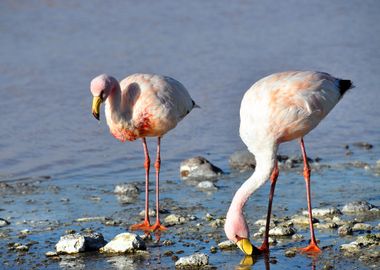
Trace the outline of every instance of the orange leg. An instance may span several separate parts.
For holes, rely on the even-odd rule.
[[[310,243],[306,248],[302,248],[300,252],[313,253],[317,253],[321,252],[321,250],[318,246],[315,237],[312,219],[312,213],[310,185],[310,168],[307,159],[307,157],[303,140],[303,138],[301,138],[300,142],[302,153],[304,164],[304,176],[306,184],[307,197],[308,209],[309,217],[309,221],[311,237]]]
[[[277,160],[271,175],[270,180],[271,180],[271,184],[269,198],[267,215],[266,222],[264,238],[264,240],[262,244],[258,249],[263,253],[268,253],[269,251],[269,244],[268,240],[269,234],[269,229],[271,214],[272,208],[272,204],[275,188],[276,183],[279,173],[277,162]]]
[[[130,227],[131,230],[137,230],[150,231],[151,229],[149,218],[149,179],[150,163],[150,159],[148,150],[145,138],[142,138],[144,150],[145,158],[144,166],[146,171],[145,178],[146,182],[145,183],[145,217],[143,222],[141,223],[135,224]]]
[[[159,217],[159,177],[161,161],[160,156],[160,142],[161,138],[159,137],[158,136],[157,149],[157,155],[156,160],[154,165],[156,170],[156,222],[151,228],[152,231],[163,231],[167,230],[167,228],[161,224]]]

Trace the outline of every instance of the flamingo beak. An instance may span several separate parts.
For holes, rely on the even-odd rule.
[[[92,109],[92,113],[94,117],[98,120],[99,120],[100,112],[100,106],[103,101],[101,97],[97,96],[95,96],[94,98],[93,96]]]
[[[236,244],[242,250],[245,255],[252,255],[253,251],[253,246],[249,240],[250,239],[244,238],[242,238],[238,240]]]

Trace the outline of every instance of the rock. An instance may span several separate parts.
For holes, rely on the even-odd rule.
[[[228,240],[224,241],[218,244],[219,249],[224,250],[228,250],[237,248],[237,245],[233,242],[231,240]]]
[[[303,240],[304,238],[305,237],[301,234],[296,234],[292,235],[292,240],[297,241]]]
[[[107,253],[133,253],[137,251],[138,250],[145,250],[146,248],[145,242],[141,239],[141,237],[135,234],[126,232],[127,233],[123,233],[119,234],[112,239],[108,244],[101,248],[100,247],[100,252]]]
[[[58,256],[58,253],[54,251],[49,251],[45,253],[46,258],[47,257],[51,257]]]
[[[373,148],[373,145],[367,142],[357,142],[353,143],[353,145],[354,146],[368,150]]]
[[[274,236],[289,236],[293,235],[296,231],[295,229],[289,226],[290,227],[282,226],[277,226],[269,230],[269,235]]]
[[[0,218],[0,227],[2,227],[6,226],[10,224],[10,222],[4,219]]]
[[[223,227],[223,226],[225,222],[225,220],[217,218],[217,219],[214,220],[210,222],[210,226],[213,228]]]
[[[182,224],[186,222],[186,218],[175,214],[171,214],[164,218],[165,227],[166,226],[172,226]]]
[[[219,168],[217,167],[212,164],[206,159],[202,157],[198,156],[199,157],[195,157],[182,161],[180,167],[180,174],[182,179],[185,180],[198,180],[211,179],[215,179],[220,176],[224,172]]]
[[[285,256],[288,257],[292,257],[296,256],[298,249],[293,247],[293,248],[286,249],[285,252]]]
[[[266,219],[260,219],[256,221],[255,224],[261,226],[266,226]],[[276,224],[272,218],[271,217],[270,224],[270,228],[275,226]]]
[[[149,208],[148,211],[149,216],[151,217],[155,217],[156,215],[156,210],[152,208]],[[145,216],[145,209],[143,210],[138,214],[143,217]]]
[[[72,254],[87,251],[100,250],[98,249],[102,247],[107,243],[104,239],[102,234],[98,233],[89,233],[82,235],[78,233],[70,234],[62,236],[59,241],[56,245],[56,249],[57,253],[64,254]]]
[[[340,210],[336,208],[332,207],[330,208],[313,208],[312,211],[312,215],[318,217],[322,217],[336,215],[340,215],[342,214]],[[306,210],[302,212],[302,214],[308,216],[308,210],[307,212]]]
[[[343,207],[342,212],[347,213],[360,213],[370,211],[373,209],[378,209],[377,207],[365,201],[355,201],[347,204]]]
[[[363,236],[359,236],[356,240],[348,244],[344,244],[340,246],[341,250],[346,251],[351,253],[355,253],[361,250],[361,249],[380,245],[380,234],[368,234]]]
[[[209,261],[209,259],[208,255],[201,253],[196,253],[194,254],[189,256],[178,258],[180,259],[176,261],[175,266],[179,268],[184,267],[198,267],[208,265]]]
[[[351,225],[346,224],[341,226],[338,229],[338,233],[340,236],[351,235],[353,234],[353,230]]]
[[[336,223],[332,222],[327,222],[325,223],[317,223],[313,226],[315,226],[315,228],[320,229],[333,229],[338,228],[338,225]]]
[[[370,224],[362,223],[356,223],[352,228],[353,231],[371,231],[373,228]]]
[[[15,249],[16,251],[20,251],[25,252],[29,250],[29,247],[26,245],[19,245],[21,246],[17,246]]]
[[[140,193],[140,191],[138,187],[136,185],[132,184],[119,184],[115,186],[114,193],[121,195],[129,195],[134,194],[136,195]]]
[[[242,171],[254,169],[256,165],[256,163],[255,158],[253,154],[247,150],[242,150],[234,153],[230,156],[229,160],[229,164],[231,168]]]
[[[205,191],[214,191],[218,190],[218,189],[215,184],[211,181],[203,181],[198,183],[197,188],[198,188]]]
[[[78,218],[74,221],[79,222],[90,222],[99,221],[103,222],[108,219],[107,218],[103,216],[97,216],[93,217],[84,217]]]
[[[304,215],[293,215],[290,221],[297,225],[306,226],[310,225],[309,224],[309,217]],[[315,223],[319,222],[319,220],[313,217],[313,223]]]

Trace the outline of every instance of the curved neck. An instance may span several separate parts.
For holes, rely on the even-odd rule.
[[[230,206],[229,211],[236,211],[241,212],[246,202],[250,196],[252,194],[266,182],[269,178],[276,162],[278,161],[276,156],[277,150],[277,146],[275,146],[266,152],[262,152],[255,155],[256,163],[256,167],[254,172],[251,177],[248,178],[236,192]]]

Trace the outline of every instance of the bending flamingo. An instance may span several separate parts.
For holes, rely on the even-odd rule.
[[[306,184],[307,198],[311,238],[310,245],[300,250],[304,252],[321,252],[315,238],[312,220],[312,210],[310,194],[310,170],[306,155],[303,137],[316,127],[338,102],[348,89],[352,88],[351,80],[344,80],[336,78],[326,73],[307,71],[295,71],[293,72],[284,72],[270,75],[256,82],[245,94],[241,103],[240,116],[241,120],[240,127],[240,136],[250,151],[255,155],[256,163],[256,169],[252,176],[243,183],[234,196],[228,211],[225,224],[225,232],[228,238],[237,244],[244,253],[250,256],[252,253],[269,252],[268,237],[272,202],[277,178],[279,173],[277,163],[277,150],[280,143],[299,138],[304,164],[304,177]],[[264,239],[261,247],[257,248],[252,245],[249,240],[249,231],[243,213],[243,208],[250,195],[266,182],[270,177],[271,183]]]
[[[135,74],[127,77],[119,83],[116,79],[107,75],[103,74],[94,78],[91,82],[91,92],[93,96],[92,111],[95,118],[99,120],[99,112],[101,103],[105,102],[105,114],[107,122],[111,132],[115,138],[123,142],[127,140],[132,141],[141,137],[145,156],[145,197],[145,218],[143,222],[138,224],[132,225],[131,229],[136,230],[138,229],[146,231],[167,230],[161,223],[159,217],[159,177],[161,160],[160,155],[160,145],[161,137],[176,126],[178,122],[184,118],[196,105],[183,85],[175,79],[169,77],[149,74]],[[150,226],[149,213],[149,181],[150,159],[145,137],[158,137],[156,159],[154,166],[156,170],[156,221],[154,225]]]

